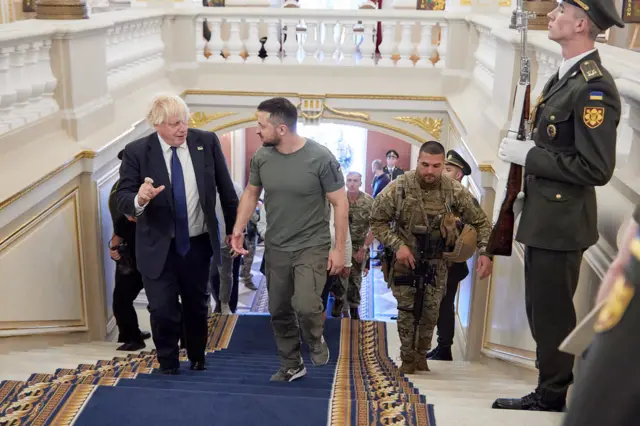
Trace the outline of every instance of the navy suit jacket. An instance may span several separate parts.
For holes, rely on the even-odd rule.
[[[164,184],[165,189],[149,202],[141,215],[137,217],[136,232],[136,254],[138,269],[142,275],[151,279],[157,279],[163,271],[171,242],[175,232],[174,201],[167,167],[156,132],[148,136],[132,142],[125,147],[120,170],[120,179],[116,195],[117,209],[125,215],[135,216],[134,199],[146,177],[153,178],[155,188]],[[234,188],[219,141],[215,133],[188,129],[187,142],[196,178],[200,204],[203,210],[216,267],[220,262],[220,241],[218,233],[218,223],[215,212],[216,198],[216,189],[219,193],[225,220],[226,229],[231,230],[235,223],[239,201]]]

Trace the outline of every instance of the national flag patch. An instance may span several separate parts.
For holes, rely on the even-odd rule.
[[[603,93],[599,91],[592,91],[591,93],[590,91],[590,96],[589,100],[602,100],[603,98]]]

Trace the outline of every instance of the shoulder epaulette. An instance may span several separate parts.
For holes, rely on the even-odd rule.
[[[583,76],[587,82],[594,79],[601,77],[603,75],[596,62],[592,60],[588,60],[581,63],[580,68]]]

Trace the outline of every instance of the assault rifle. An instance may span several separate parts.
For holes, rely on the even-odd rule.
[[[516,17],[516,27],[521,36],[521,43],[520,76],[515,95],[514,107],[510,127],[507,134],[511,137],[515,136],[519,140],[529,139],[530,86],[530,60],[527,54],[527,39],[528,19],[536,16],[533,12],[526,11],[524,7],[524,0],[518,0],[515,13]],[[498,214],[498,218],[493,228],[488,242],[487,251],[490,255],[511,256],[512,250],[515,218],[513,207],[518,195],[522,189],[523,177],[522,165],[511,164],[509,171],[504,199]]]
[[[416,226],[412,232],[417,242],[417,252],[418,256],[415,260],[415,268],[411,275],[401,276],[394,276],[394,285],[407,285],[416,288],[413,306],[414,325],[413,338],[413,349],[417,351],[418,347],[419,334],[418,329],[423,312],[424,297],[427,285],[435,285],[436,275],[436,270],[435,265],[431,265],[428,261],[438,258],[438,254],[442,254],[444,247],[444,241],[433,246],[431,243],[431,235],[426,226]]]

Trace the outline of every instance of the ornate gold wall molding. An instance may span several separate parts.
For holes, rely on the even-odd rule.
[[[181,93],[182,97],[189,95],[249,96],[262,97],[274,97],[279,96],[283,97],[328,99],[326,98],[341,99],[412,101],[437,102],[447,102],[447,98],[440,96],[379,95],[375,94],[337,94],[309,95],[290,92],[266,92],[232,91],[194,90],[186,90]],[[144,119],[140,119],[131,125],[131,127],[98,150],[84,150],[77,153],[70,160],[56,168],[20,191],[5,199],[0,201],[0,210],[15,202],[76,163],[84,159],[92,159],[133,132]],[[324,115],[329,119],[357,122],[390,130],[411,138],[419,142],[423,142],[424,138],[401,128],[384,123],[373,121],[359,114],[366,114],[335,110],[344,114],[340,115],[334,113]],[[219,125],[208,130],[216,132],[255,121],[256,117],[252,116]],[[480,171],[496,174],[490,164],[479,164]],[[448,109],[448,113],[456,115],[455,111]],[[354,116],[348,116],[352,114],[358,114]]]
[[[189,128],[200,128],[216,120],[233,115],[238,114],[234,112],[221,112],[209,114],[202,112],[194,112],[190,114],[189,123]]]
[[[429,117],[421,117],[401,116],[396,117],[392,117],[396,120],[410,124],[416,125],[428,133],[439,139],[441,135],[443,123],[443,119],[437,119]]]

